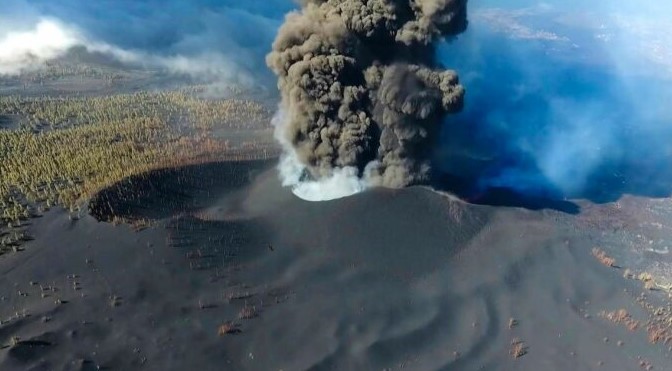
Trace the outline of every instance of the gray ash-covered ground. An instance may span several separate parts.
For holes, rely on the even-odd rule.
[[[37,237],[20,253],[5,255],[0,262],[0,317],[1,369],[183,369],[195,367],[206,370],[312,369],[517,370],[605,370],[667,369],[671,354],[663,340],[651,341],[648,320],[655,317],[645,303],[665,303],[666,292],[645,290],[643,281],[623,278],[624,269],[643,270],[654,258],[637,241],[654,240],[654,250],[665,236],[663,225],[654,236],[655,212],[669,212],[664,200],[623,199],[619,204],[583,205],[583,212],[575,216],[557,211],[471,205],[424,188],[397,190],[376,189],[344,199],[318,203],[303,202],[280,185],[272,162],[205,165],[138,178],[134,183],[140,193],[127,185],[107,190],[111,207],[125,217],[151,218],[150,227],[135,233],[130,226],[97,221],[88,215],[73,221],[56,209],[31,222],[30,231]],[[607,318],[605,314],[623,309],[640,324],[634,331]],[[606,267],[592,255],[596,246],[613,256],[620,268]],[[143,186],[142,181],[160,183],[161,187]]]
[[[576,233],[596,241],[596,245],[603,249],[616,259],[618,265],[636,272],[646,272],[652,274],[657,281],[663,286],[672,284],[672,256],[670,256],[670,246],[672,246],[672,200],[668,198],[655,199],[631,196],[625,196],[616,202],[600,205],[586,203],[582,205],[582,213],[572,221],[576,226]]]

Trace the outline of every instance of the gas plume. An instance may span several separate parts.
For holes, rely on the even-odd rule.
[[[467,27],[466,0],[303,0],[301,10],[289,14],[279,30],[271,52],[267,57],[267,64],[278,77],[278,87],[282,96],[281,108],[283,113],[275,124],[277,137],[287,150],[280,166],[285,183],[293,185],[296,189],[305,189],[307,181],[313,191],[310,199],[330,199],[350,194],[369,186],[401,187],[428,182],[431,171],[429,159],[433,142],[443,115],[461,110],[465,92],[455,71],[443,69],[435,60],[435,42],[462,33]],[[338,192],[326,191],[320,196],[320,184],[326,189],[338,188]]]

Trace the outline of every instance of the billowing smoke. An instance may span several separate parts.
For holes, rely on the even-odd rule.
[[[369,186],[401,187],[428,182],[430,174],[430,153],[438,126],[445,114],[458,111],[462,108],[464,91],[455,72],[438,66],[434,57],[434,45],[437,40],[459,34],[467,28],[466,0],[304,0],[300,11],[290,13],[281,27],[266,62],[278,77],[278,86],[282,95],[281,113],[275,124],[277,136],[287,150],[280,167],[285,183],[293,186],[296,194],[306,199],[319,200],[343,197]]]

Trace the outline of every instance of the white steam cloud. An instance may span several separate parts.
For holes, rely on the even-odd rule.
[[[176,75],[182,75],[212,81],[233,83],[245,86],[251,86],[254,82],[254,78],[240,69],[238,65],[219,53],[213,52],[204,52],[194,55],[185,55],[177,54],[168,56],[151,54],[145,51],[124,49],[108,43],[90,39],[80,30],[57,19],[49,18],[40,18],[33,26],[18,30],[0,30],[0,75],[19,75],[24,72],[40,69],[45,63],[63,56],[71,49],[75,47],[83,47],[89,52],[102,54],[112,58],[117,61],[130,66],[157,69]]]
[[[0,35],[0,74],[11,75],[18,74],[23,71],[37,68],[47,61],[61,56],[69,49],[82,43],[83,37],[74,30],[67,27],[56,20],[42,19],[32,29],[21,31],[11,31]]]
[[[284,187],[291,187],[293,194],[304,200],[314,202],[332,200],[347,197],[365,190],[371,186],[367,176],[369,172],[365,170],[365,177],[359,178],[357,169],[353,167],[335,168],[330,175],[317,180],[307,179],[307,168],[300,163],[293,146],[287,140],[284,132],[286,121],[284,111],[280,108],[272,120],[275,137],[284,149],[277,167]]]

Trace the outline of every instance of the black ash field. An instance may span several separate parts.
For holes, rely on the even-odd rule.
[[[344,199],[318,203],[301,201],[280,185],[273,161],[239,161],[207,164],[154,172],[124,181],[101,192],[90,204],[92,211],[73,221],[67,212],[55,208],[28,222],[27,229],[35,239],[22,245],[25,251],[4,255],[0,264],[2,369],[183,369],[197,367],[210,370],[309,369],[523,370],[608,369],[612,370],[665,369],[669,365],[670,313],[664,286],[649,286],[638,274],[651,271],[653,280],[668,276],[666,255],[656,249],[657,234],[671,226],[644,224],[648,214],[672,211],[671,200],[627,199],[616,204],[587,205],[587,212],[572,216],[558,211],[472,205],[421,187],[398,190],[375,189]],[[109,218],[109,212],[129,220],[152,220],[139,232],[130,225],[98,221]],[[594,248],[615,259],[611,268]]]

